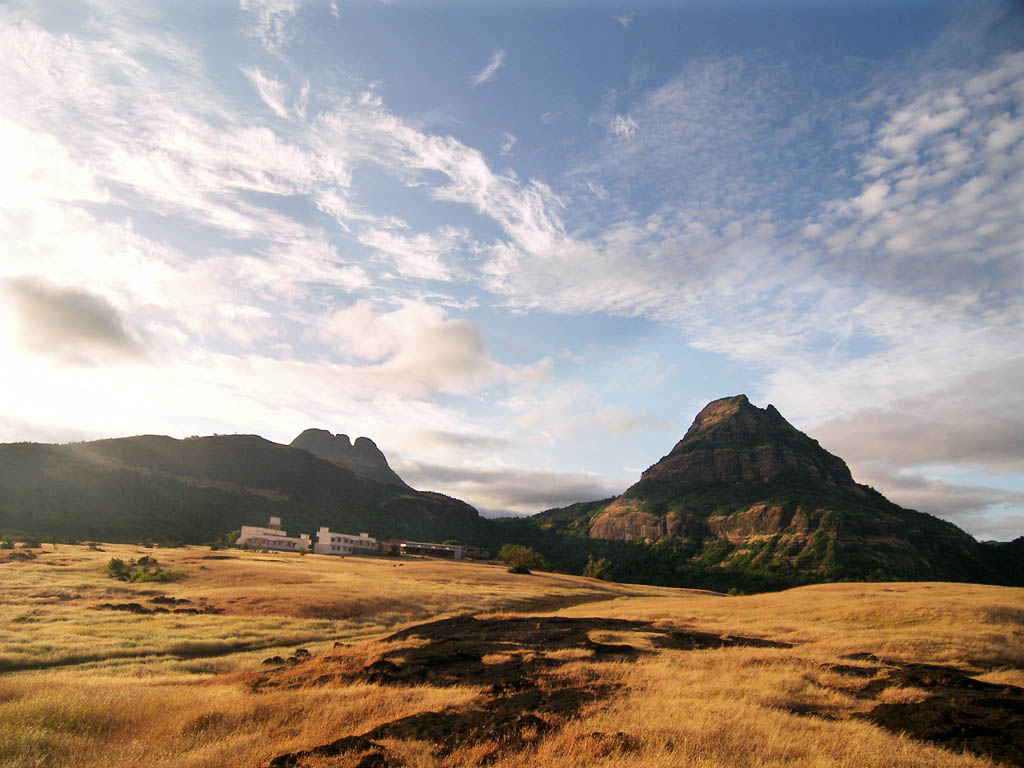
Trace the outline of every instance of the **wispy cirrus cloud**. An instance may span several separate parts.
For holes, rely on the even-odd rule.
[[[423,233],[408,235],[391,230],[377,229],[368,229],[359,236],[359,241],[373,250],[384,260],[393,266],[397,274],[405,278],[445,281],[453,280],[453,272],[445,262],[445,257],[453,253],[469,239],[468,232],[447,226],[436,233]]]
[[[609,126],[609,131],[614,135],[622,138],[629,139],[633,138],[636,134],[639,126],[636,120],[631,117],[624,117],[620,115],[615,115],[612,119]]]
[[[264,74],[258,67],[245,67],[241,70],[253,84],[264,102],[277,116],[287,120],[289,116],[289,111],[285,104],[286,90],[284,84],[272,77]]]
[[[293,33],[289,26],[301,8],[298,0],[239,0],[239,9],[251,15],[252,21],[252,33],[258,37],[268,52],[277,53],[291,38]]]
[[[517,137],[510,133],[504,133],[499,152],[503,156],[511,155],[517,142]]]
[[[499,70],[504,66],[507,55],[505,49],[498,49],[493,54],[488,64],[481,70],[471,77],[471,81],[475,87],[494,80]]]

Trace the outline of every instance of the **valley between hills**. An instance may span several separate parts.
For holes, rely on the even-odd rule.
[[[0,553],[0,765],[9,768],[292,766],[622,766],[832,766],[974,768],[1024,765],[1024,589],[1007,587],[926,582],[821,584],[759,595],[729,596],[707,591],[615,583],[542,571],[519,575],[486,563],[211,550],[206,547],[157,548],[50,544]],[[108,560],[152,558],[176,576],[168,583],[130,583],[103,574]]]

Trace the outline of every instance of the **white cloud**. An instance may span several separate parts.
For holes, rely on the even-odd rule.
[[[243,72],[256,88],[262,100],[278,116],[286,120],[289,116],[289,111],[285,105],[286,91],[284,84],[272,77],[265,75],[258,67],[242,67]],[[301,110],[304,114],[305,107]]]
[[[362,300],[336,311],[318,321],[319,334],[341,356],[363,360],[370,364],[358,368],[358,374],[366,386],[381,391],[418,397],[436,393],[466,394],[500,386],[514,385],[544,374],[544,365],[507,366],[497,363],[487,353],[483,333],[479,326],[469,321],[448,318],[445,310],[435,305],[408,300],[390,311],[372,302]]]
[[[517,142],[517,137],[509,133],[504,133],[502,143],[500,149],[500,154],[503,156],[507,156],[511,154],[515,145]]]
[[[298,97],[295,103],[295,110],[297,115],[302,119],[306,118],[308,109],[311,86],[308,80],[303,83]]]
[[[636,134],[639,126],[635,119],[619,115],[615,115],[611,121],[610,130],[612,134],[621,138],[632,139]]]
[[[277,52],[292,38],[292,31],[288,28],[300,8],[299,0],[239,0],[239,8],[253,16],[253,33],[259,38],[266,49],[271,52]]]
[[[612,18],[625,29],[632,25],[635,14],[631,13],[629,14],[624,14],[613,16]]]
[[[491,170],[482,153],[452,138],[427,134],[417,130],[386,110],[379,99],[371,94],[364,94],[357,99],[343,102],[334,109],[319,115],[314,124],[314,146],[323,157],[332,158],[332,153],[344,152],[344,163],[362,162],[380,165],[402,179],[423,183],[423,172],[435,171],[442,173],[448,182],[440,185],[431,182],[429,189],[433,199],[466,204],[496,221],[516,245],[531,253],[546,253],[561,234],[562,225],[558,215],[562,203],[548,186],[534,179],[524,184],[510,174],[498,174]]]
[[[393,267],[400,276],[412,279],[424,279],[444,281],[450,281],[454,275],[444,262],[444,258],[455,251],[468,237],[468,232],[448,227],[441,230],[436,234],[422,233],[410,236],[392,231],[377,229],[368,229],[359,236],[359,241],[374,250]]]
[[[885,205],[885,198],[888,196],[890,189],[887,183],[878,181],[865,188],[862,193],[851,201],[851,205],[866,217],[870,218],[876,215],[884,209]]]
[[[386,359],[412,343],[413,338],[423,327],[439,327],[445,323],[446,313],[439,307],[420,302],[405,302],[397,310],[383,311],[375,302],[361,300],[348,307],[336,310],[319,325],[320,332],[331,345],[344,355],[375,362]]]
[[[495,51],[486,67],[471,77],[474,86],[478,86],[491,81],[496,77],[498,71],[504,66],[506,58],[506,50],[500,49]]]

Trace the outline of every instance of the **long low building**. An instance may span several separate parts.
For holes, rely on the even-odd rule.
[[[400,544],[400,553],[407,555],[417,555],[434,557],[457,560],[462,560],[465,553],[465,547],[460,545],[453,545],[423,542],[402,541]]]
[[[281,519],[277,517],[270,517],[268,525],[264,527],[242,525],[236,545],[243,548],[298,552],[311,550],[311,541],[308,534],[302,534],[298,537],[289,537],[281,528]]]

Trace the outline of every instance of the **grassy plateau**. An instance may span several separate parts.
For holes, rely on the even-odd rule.
[[[46,546],[0,552],[0,766],[23,768],[286,766],[695,766],[1024,766],[1024,589],[947,583],[828,584],[750,596],[622,584],[551,573],[511,574],[503,566],[406,558],[337,558],[190,548],[154,549],[126,545]],[[125,582],[103,574],[111,557],[126,561],[153,558],[176,579],[168,582]]]

